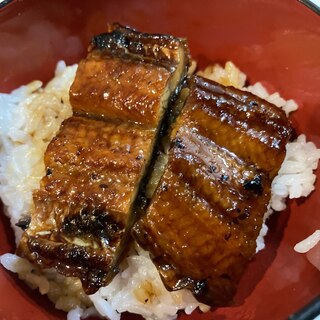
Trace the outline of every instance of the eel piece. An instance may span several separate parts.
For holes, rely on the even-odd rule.
[[[200,301],[213,306],[226,306],[231,303],[238,283],[247,264],[255,253],[256,242],[270,198],[271,181],[278,171],[285,156],[285,146],[292,134],[292,129],[284,113],[273,105],[250,94],[196,76],[190,80],[190,93],[171,133],[171,146],[168,153],[168,163],[145,215],[140,218],[132,229],[133,235],[141,246],[150,252],[164,283],[169,290],[190,289]]]
[[[70,90],[70,99],[74,114],[71,118],[64,121],[57,136],[51,141],[45,153],[46,176],[42,178],[39,189],[33,192],[34,210],[31,214],[31,222],[22,237],[17,253],[42,267],[54,267],[61,273],[67,276],[75,276],[80,278],[86,293],[91,294],[111,281],[117,271],[117,267],[128,247],[130,236],[130,230],[134,222],[137,197],[150,163],[162,120],[169,102],[179,89],[180,83],[186,75],[189,63],[189,54],[185,41],[170,36],[145,34],[117,25],[112,25],[109,33],[94,37],[88,57],[80,62],[73,85]],[[132,45],[136,46],[136,51],[131,50]]]
[[[185,41],[168,35],[152,35],[138,32],[134,30],[116,25],[111,25],[109,33],[99,35],[93,38],[89,53],[86,59],[82,60],[79,65],[76,78],[70,90],[70,99],[74,112],[93,116],[97,116],[114,120],[129,121],[149,126],[157,126],[162,117],[171,93],[179,89],[179,84],[181,80],[181,75],[186,75],[189,65],[189,52]]]

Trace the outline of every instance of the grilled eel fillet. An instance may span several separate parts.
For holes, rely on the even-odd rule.
[[[223,86],[196,76],[191,79],[190,92],[185,105],[174,126],[171,136],[171,145],[168,155],[168,163],[145,215],[134,226],[133,235],[141,246],[150,251],[151,256],[159,271],[164,283],[169,290],[188,288],[195,294],[198,300],[213,306],[225,306],[231,303],[237,285],[246,265],[255,253],[256,242],[270,198],[271,183],[278,171],[285,156],[285,146],[292,134],[292,130],[283,111],[250,93]]]
[[[149,164],[161,122],[170,99],[186,75],[189,64],[189,53],[185,41],[170,36],[145,34],[119,25],[112,25],[107,33],[94,37],[87,58],[80,62],[74,82],[70,90],[70,100],[75,115],[64,121],[57,136],[51,141],[45,153],[46,176],[42,178],[40,188],[33,193],[34,204],[35,208],[31,215],[31,221],[22,238],[17,253],[42,267],[54,267],[61,273],[67,276],[75,276],[80,278],[86,293],[91,294],[111,281],[117,270],[117,265],[126,249],[128,244],[129,231],[133,224],[135,217],[134,205],[140,185]]]

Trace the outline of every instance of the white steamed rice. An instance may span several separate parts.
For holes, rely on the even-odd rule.
[[[69,98],[69,88],[74,78],[77,65],[67,67],[63,62],[59,62],[53,79],[43,88],[41,81],[35,81],[14,91],[10,94],[0,94],[0,196],[6,208],[6,213],[10,218],[18,241],[21,235],[20,230],[14,226],[21,216],[32,210],[32,190],[39,188],[39,182],[44,173],[43,155],[47,145],[60,127],[61,122],[72,114]],[[0,261],[5,268],[16,273],[33,288],[38,288],[41,294],[46,294],[57,308],[68,312],[67,320],[78,320],[96,314],[115,320],[120,319],[120,314],[125,311],[140,314],[147,319],[175,319],[179,309],[189,314],[198,307],[203,311],[208,311],[209,307],[199,303],[187,289],[169,293],[163,285],[159,275],[147,252],[135,245],[130,254],[121,265],[121,271],[108,286],[101,288],[95,295],[87,296],[83,291],[79,279],[64,277],[52,269],[39,271],[26,260],[9,253],[2,255]],[[313,143],[307,142],[305,136],[301,134],[296,141],[288,144],[286,158],[272,185],[272,197],[269,210],[265,213],[265,220],[273,210],[283,210],[285,206],[285,199],[306,196],[314,189],[315,176],[313,172],[317,167],[320,151]],[[232,63],[228,62],[225,67],[212,66],[203,71],[202,75],[227,85],[250,91],[282,108],[288,114],[298,108],[293,100],[286,101],[277,93],[270,95],[260,83],[244,88],[246,76],[235,67]],[[257,252],[265,247],[263,238],[267,231],[267,227],[264,223],[257,241]]]

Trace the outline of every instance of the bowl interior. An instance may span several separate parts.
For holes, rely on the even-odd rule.
[[[86,55],[86,48],[92,35],[106,31],[107,22],[119,22],[147,32],[168,33],[188,39],[193,58],[197,61],[200,68],[216,62],[223,63],[231,59],[247,76],[250,82],[262,81],[271,91],[278,91],[285,98],[294,98],[301,106],[291,118],[298,133],[306,133],[308,138],[320,146],[320,91],[318,87],[320,80],[320,18],[297,1],[257,0],[226,1],[222,0],[172,1],[123,0],[119,1],[92,0],[88,1],[54,1],[26,0],[16,1],[0,11],[0,92],[7,92],[36,78],[46,82],[51,78],[57,61],[64,60],[69,64],[77,62]],[[293,246],[320,227],[318,216],[320,205],[320,186],[318,181],[314,192],[307,200],[291,201],[287,210],[272,217],[269,222],[270,231],[267,237],[267,247],[254,258],[242,279],[234,307],[217,309],[205,314],[195,312],[190,317],[194,319],[283,319],[307,303],[319,293],[320,274],[307,260],[305,256],[294,252]],[[0,319],[66,319],[65,314],[55,310],[48,300],[30,289],[13,275],[0,267],[0,289],[2,293],[0,304]],[[0,236],[0,254],[14,251],[14,240],[7,219],[1,215]],[[136,316],[126,314],[123,319],[128,319]]]

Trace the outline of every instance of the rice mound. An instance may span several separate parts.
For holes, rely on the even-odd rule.
[[[57,66],[54,78],[44,87],[39,80],[14,90],[11,94],[0,94],[0,196],[5,206],[6,213],[10,218],[18,242],[22,232],[15,225],[22,216],[33,210],[32,191],[39,187],[39,182],[44,173],[43,156],[47,146],[58,130],[62,121],[71,116],[72,110],[69,101],[69,88],[75,76],[77,65],[67,66],[61,61]],[[187,289],[171,292],[165,289],[158,272],[147,252],[141,249],[137,244],[133,244],[130,255],[120,264],[120,271],[109,285],[100,289],[94,294],[89,296],[84,293],[79,279],[62,276],[53,269],[41,270],[32,265],[29,261],[9,253],[2,255],[0,261],[5,268],[16,273],[31,287],[48,296],[57,308],[68,312],[67,320],[80,320],[92,315],[99,315],[114,320],[119,320],[122,312],[128,311],[142,315],[146,319],[172,320],[176,318],[178,310],[183,310],[188,315],[198,308],[205,313],[211,308],[198,302]],[[305,135],[300,135],[296,141],[287,144],[287,154],[278,175],[272,183],[272,198],[265,219],[275,210],[283,210],[285,206],[285,199],[306,196],[314,189],[315,176],[312,171],[317,167],[320,151],[313,143],[307,142]],[[292,100],[284,101],[277,92],[270,95],[260,83],[245,88],[246,76],[232,62],[227,62],[224,68],[217,65],[211,66],[198,74],[224,84],[250,91],[282,108],[288,114],[299,106]],[[267,226],[264,224],[257,239],[257,251],[264,248],[264,236],[267,232]]]
[[[74,78],[77,66],[66,67],[64,62],[59,62],[57,66],[54,78],[42,89],[42,81],[34,81],[27,85],[14,90],[11,94],[0,94],[0,197],[5,205],[17,238],[20,239],[21,231],[15,226],[22,214],[27,214],[32,208],[32,190],[38,188],[40,180],[44,174],[44,167],[43,156],[48,144],[59,129],[61,122],[66,118],[72,116],[72,110],[69,101],[69,88]]]

